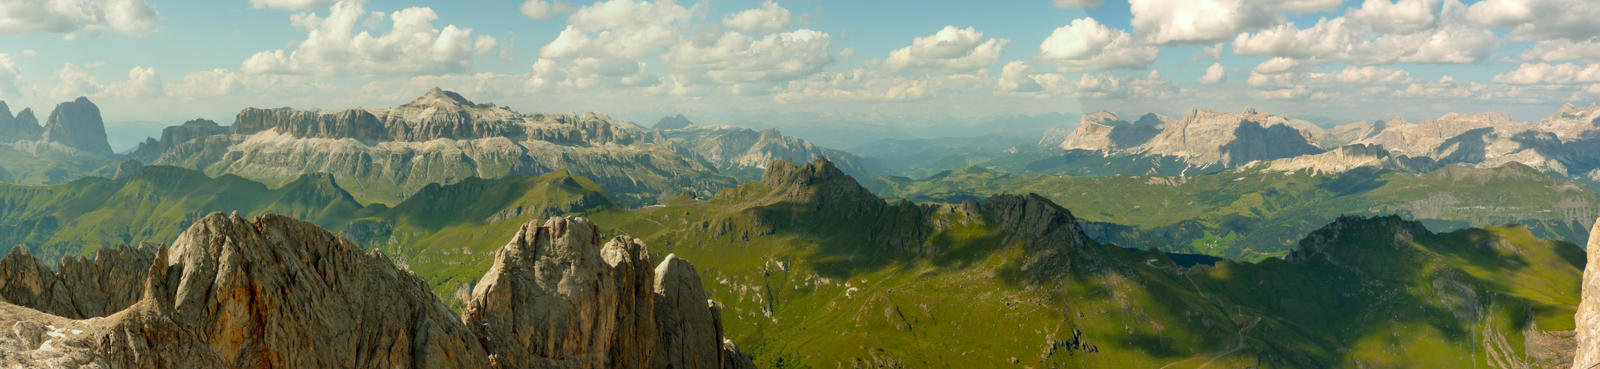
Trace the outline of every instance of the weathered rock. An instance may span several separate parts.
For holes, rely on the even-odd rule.
[[[270,130],[301,138],[348,138],[369,142],[373,142],[386,137],[384,126],[377,116],[365,110],[351,109],[330,112],[299,110],[287,108],[264,109],[248,108],[238,113],[234,127],[236,133],[247,135]]]
[[[503,368],[559,367],[564,368],[601,368],[606,366],[616,330],[617,289],[608,264],[602,259],[598,229],[584,218],[552,218],[542,226],[534,222],[526,223],[511,241],[496,253],[495,263],[475,287],[462,318],[477,336],[489,355],[491,364]]]
[[[682,129],[695,124],[687,118],[681,114],[673,116],[667,116],[662,118],[651,127],[658,130],[667,130]]]
[[[144,142],[140,143],[130,156],[135,159],[145,162],[153,162],[159,159],[163,153],[177,146],[198,138],[221,135],[231,134],[231,127],[220,126],[216,122],[205,119],[194,119],[180,125],[163,128],[160,139],[149,138]]]
[[[1075,131],[1057,144],[1061,148],[1071,150],[1110,151],[1129,149],[1136,147],[1148,141],[1160,132],[1160,125],[1164,124],[1164,117],[1152,114],[1147,114],[1134,124],[1120,119],[1115,114],[1103,111],[1083,116]]]
[[[100,111],[97,106],[84,97],[80,97],[72,101],[58,104],[52,112],[44,128],[41,141],[56,143],[88,152],[105,155],[111,155],[112,151],[107,140],[106,133]]]
[[[249,220],[215,213],[200,220],[176,240],[170,249],[160,251],[146,279],[143,300],[115,317],[97,351],[116,367],[175,367],[180,368],[247,367],[435,368],[440,367],[485,367],[485,356],[475,337],[432,295],[424,281],[399,269],[379,253],[363,253],[352,244],[308,223],[272,215]]]
[[[619,236],[601,247],[598,228],[583,218],[552,218],[543,225],[529,222],[496,256],[495,264],[471,292],[468,309],[458,321],[431,292],[422,280],[397,268],[380,253],[363,253],[353,244],[311,224],[274,215],[249,220],[214,213],[196,222],[168,248],[104,249],[93,262],[67,258],[58,277],[21,248],[0,261],[0,290],[9,302],[0,300],[0,367],[177,368],[335,367],[348,368],[750,368],[750,360],[722,337],[720,311],[707,300],[692,265],[673,256],[652,271],[648,249],[636,240]],[[132,301],[126,309],[83,301]],[[78,320],[34,308],[76,312]]]
[[[1575,316],[1577,347],[1572,367],[1574,369],[1590,369],[1600,364],[1600,235],[1600,220],[1597,221],[1586,248],[1587,258],[1583,274],[1581,293],[1582,297]]]
[[[81,319],[106,316],[129,307],[140,298],[141,282],[154,256],[153,250],[156,246],[147,245],[139,247],[100,248],[93,259],[70,256],[60,261],[59,272],[50,270],[47,266],[30,256],[26,246],[15,247],[4,259],[0,259],[0,298],[11,303],[72,319]]]
[[[705,369],[722,367],[722,342],[720,317],[708,301],[697,272],[692,264],[669,254],[655,269],[655,320],[659,332],[658,351],[652,360],[652,368],[663,369]]]
[[[617,288],[618,298],[615,339],[611,346],[609,368],[649,368],[650,358],[655,354],[658,334],[654,315],[655,295],[654,291],[655,275],[651,266],[652,260],[647,247],[632,237],[620,236],[607,243],[602,250],[602,257],[612,268],[611,272]]]
[[[4,101],[0,101],[0,143],[7,142],[13,142],[21,140],[38,140],[42,132],[42,128],[38,124],[37,120],[30,109],[24,109],[15,116],[12,116],[11,111]]]

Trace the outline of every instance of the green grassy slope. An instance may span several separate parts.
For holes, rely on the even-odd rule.
[[[1344,214],[1359,215],[1399,214],[1441,230],[1514,223],[1530,227],[1538,237],[1584,242],[1594,213],[1600,213],[1600,195],[1578,183],[1553,177],[1517,163],[1487,170],[1455,165],[1421,175],[1392,171],[1358,170],[1335,175],[1239,170],[1187,177],[1133,176],[1088,177],[1008,174],[975,167],[949,171],[922,180],[901,182],[898,193],[906,198],[949,202],[976,199],[999,193],[1038,193],[1074,211],[1088,221],[1091,235],[1098,239],[1138,248],[1154,247],[1169,251],[1206,254],[1253,260],[1286,254],[1300,237]]]
[[[48,218],[69,232],[5,232],[26,239],[45,239],[44,248],[122,241],[120,233],[175,236],[185,215],[234,208],[246,213],[279,209],[308,217],[370,248],[378,248],[428,281],[445,301],[458,301],[521,223],[560,214],[589,216],[608,233],[642,238],[658,259],[670,253],[694,261],[712,298],[722,303],[727,334],[764,367],[802,368],[867,367],[1199,368],[1256,366],[1272,368],[1373,367],[1400,368],[1558,366],[1559,331],[1572,329],[1583,251],[1571,243],[1542,241],[1523,226],[1477,228],[1437,234],[1397,217],[1332,219],[1304,237],[1286,258],[1182,268],[1161,252],[1132,250],[1090,240],[1076,215],[1044,197],[1008,195],[952,204],[924,204],[882,200],[827,163],[775,165],[758,182],[727,189],[708,199],[681,196],[660,206],[626,210],[612,204],[594,182],[560,172],[534,177],[510,177],[428,187],[396,206],[356,206],[331,183],[315,176],[278,189],[228,177],[209,178],[192,171],[154,166],[125,181],[85,180],[65,185],[0,187],[0,223],[12,230],[35,229]]]

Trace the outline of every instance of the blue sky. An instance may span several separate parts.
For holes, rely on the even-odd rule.
[[[44,111],[57,102],[84,94],[100,104],[109,122],[152,121],[170,124],[198,116],[229,123],[233,114],[246,106],[346,107],[398,105],[436,85],[524,111],[598,111],[641,122],[677,112],[713,122],[787,121],[790,125],[820,120],[872,122],[917,131],[941,130],[923,125],[981,122],[1002,116],[1099,111],[1177,114],[1196,108],[1230,111],[1253,107],[1327,124],[1398,117],[1417,121],[1449,112],[1503,112],[1523,120],[1537,120],[1569,102],[1586,105],[1600,94],[1600,5],[1586,0],[1273,0],[755,1],[412,1],[250,0],[224,1],[84,0],[74,9],[51,8],[31,0],[0,4],[0,101]]]

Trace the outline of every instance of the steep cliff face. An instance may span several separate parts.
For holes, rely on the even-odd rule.
[[[620,204],[645,205],[687,190],[710,192],[736,182],[705,161],[683,155],[664,144],[661,134],[599,114],[521,114],[499,106],[471,102],[456,93],[435,89],[413,101],[390,109],[351,109],[335,111],[248,108],[239,113],[231,135],[194,137],[186,142],[157,142],[152,148],[167,147],[157,153],[137,152],[139,160],[152,164],[182,166],[216,175],[233,174],[276,185],[309,173],[328,173],[349,186],[362,202],[396,203],[430,184],[453,184],[468,178],[497,178],[509,175],[530,176],[563,169],[598,181]]]
[[[1597,220],[1595,227],[1591,232],[1591,237],[1586,248],[1586,264],[1584,268],[1582,282],[1582,298],[1575,315],[1577,346],[1572,367],[1574,369],[1589,369],[1600,365],[1600,235],[1600,221]]]
[[[99,108],[85,97],[80,97],[72,101],[58,104],[52,112],[44,128],[41,140],[47,142],[56,143],[92,153],[104,155],[111,155],[112,151],[106,137],[106,132]]]
[[[1194,110],[1181,119],[1166,125],[1161,132],[1134,150],[1151,154],[1167,155],[1185,158],[1195,163],[1220,164],[1235,166],[1259,160],[1267,160],[1319,153],[1323,151],[1311,144],[1311,137],[1317,132],[1315,126],[1308,122],[1292,120],[1282,116],[1262,113],[1250,109],[1242,113],[1236,114]]]
[[[177,126],[173,126],[164,128],[160,138],[147,138],[145,142],[140,143],[130,155],[131,158],[146,162],[153,162],[160,159],[161,155],[177,146],[198,138],[229,134],[233,130],[229,127],[221,126],[214,121],[203,119],[194,119]]]
[[[511,242],[497,252],[495,263],[474,288],[462,320],[475,332],[489,355],[490,364],[498,367],[621,368],[720,368],[742,354],[724,347],[719,314],[714,305],[709,305],[698,275],[689,263],[669,255],[651,273],[649,252],[636,240],[620,236],[602,246],[598,228],[584,218],[552,218],[543,224],[525,223]]]
[[[416,368],[750,368],[748,359],[721,338],[720,316],[699,291],[699,278],[685,261],[669,257],[657,270],[673,270],[672,274],[652,273],[643,243],[621,236],[601,247],[598,229],[583,218],[553,218],[542,226],[529,222],[496,257],[495,265],[478,284],[467,312],[458,319],[435,297],[421,279],[398,268],[381,253],[362,251],[350,242],[308,223],[270,214],[252,220],[215,213],[196,222],[171,244],[152,254],[148,249],[105,250],[93,261],[68,259],[55,274],[20,250],[0,261],[0,327],[0,367],[59,366],[113,368],[244,368],[267,367]],[[711,337],[686,344],[677,337]],[[658,282],[665,278],[677,284],[664,290]],[[661,307],[657,301],[683,302],[679,306]]]
[[[280,108],[270,109],[246,108],[237,115],[234,127],[236,133],[246,135],[271,130],[294,137],[305,138],[347,138],[367,142],[374,142],[386,138],[387,133],[382,122],[370,112],[360,109],[351,109],[328,112]]]
[[[21,140],[39,140],[42,130],[31,109],[24,108],[16,116],[12,116],[10,109],[4,101],[0,101],[0,142],[13,142]]]
[[[1147,114],[1133,124],[1120,119],[1115,114],[1108,112],[1099,112],[1093,114],[1085,115],[1075,131],[1058,144],[1060,148],[1071,150],[1113,151],[1133,148],[1143,144],[1158,134],[1164,121],[1163,117],[1152,114]]]
[[[101,248],[92,259],[70,256],[60,262],[58,271],[53,271],[30,255],[25,246],[15,247],[4,259],[0,259],[0,299],[12,303],[31,307],[44,312],[72,319],[83,319],[106,316],[126,308],[140,298],[141,282],[154,256],[154,244],[138,247]]]

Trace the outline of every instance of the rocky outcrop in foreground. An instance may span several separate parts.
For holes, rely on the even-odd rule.
[[[360,251],[354,244],[308,223],[272,214],[251,220],[215,213],[198,221],[171,244],[148,257],[143,275],[119,279],[143,285],[124,289],[141,295],[125,309],[102,316],[86,313],[60,314],[51,299],[14,299],[16,287],[4,286],[6,300],[0,306],[0,367],[196,368],[317,367],[362,368],[746,368],[754,366],[722,339],[718,312],[699,289],[699,279],[687,263],[669,256],[653,274],[648,271],[649,254],[639,242],[622,236],[601,247],[598,229],[583,218],[553,218],[542,226],[529,222],[497,256],[495,265],[477,285],[466,313],[458,319],[433,295],[424,281],[398,268],[381,253]],[[22,274],[20,289],[37,292],[37,285],[66,285],[78,276],[111,276],[124,269],[73,269],[64,264],[58,276],[30,261],[25,252],[13,252],[0,265],[7,282]],[[138,261],[102,254],[90,264],[131,265]],[[662,280],[676,282],[675,287],[662,288]],[[679,337],[704,338],[688,343]]]
[[[1587,257],[1582,280],[1582,298],[1575,315],[1577,347],[1572,368],[1577,369],[1589,369],[1600,365],[1600,220],[1597,221],[1586,248]]]

